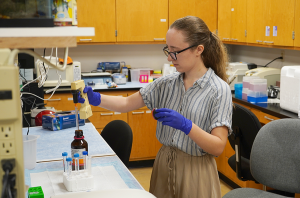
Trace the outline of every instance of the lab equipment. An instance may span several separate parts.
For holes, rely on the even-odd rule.
[[[30,187],[28,190],[28,198],[44,198],[44,194],[41,186],[37,186],[35,187]]]
[[[37,107],[32,109],[31,110],[31,126],[42,126],[42,116],[48,114],[53,114],[57,111],[52,107],[46,107],[45,108],[44,103],[40,103],[42,104],[37,104]]]
[[[242,83],[237,83],[234,85],[235,91],[235,97],[239,99],[242,99],[242,95],[243,85]]]
[[[247,101],[251,103],[258,103],[267,102],[268,98],[267,89],[267,79],[264,79],[258,78],[256,79],[252,79],[250,80],[250,84],[247,97]]]
[[[298,118],[300,114],[299,110],[300,110],[300,81],[300,66],[285,66],[281,69],[280,90],[280,107],[289,111],[296,113],[298,113]]]
[[[66,157],[67,171],[67,176],[70,177],[71,177],[72,171],[72,159],[73,158],[69,157],[67,159]]]
[[[99,62],[97,68],[97,70],[100,70],[108,72],[109,70],[112,73],[119,73],[121,70],[121,66],[120,62]]]
[[[148,83],[148,75],[140,75],[140,83]]]
[[[36,147],[37,143],[37,139],[40,137],[36,135],[23,135],[23,141],[24,163],[24,167],[27,169],[33,169],[36,165],[36,155],[37,151]]]
[[[85,87],[85,84],[83,80],[77,80],[79,81],[72,82],[71,85],[71,89],[73,96],[73,101],[74,103],[78,103],[78,93],[80,92],[81,97],[84,98],[85,102],[82,104],[79,112],[81,120],[82,119],[86,119],[93,115],[92,112],[91,107],[89,103],[89,100],[87,96],[87,93],[83,91]]]
[[[79,191],[83,191],[92,190],[94,187],[94,179],[93,175],[89,175],[87,171],[85,170],[81,170],[77,172],[72,171],[70,176],[68,178],[68,175],[64,174],[63,175],[63,182],[65,186],[68,191],[74,191],[72,192]]]
[[[82,153],[83,157],[83,160],[84,168],[82,169],[86,170],[87,168],[87,158],[88,152],[87,151],[83,151]]]
[[[228,82],[232,91],[235,90],[234,85],[237,83],[242,83],[243,79],[243,76],[245,76],[245,72],[249,70],[248,67],[249,66],[245,63],[239,62],[232,62],[231,64],[230,62],[227,68],[226,72],[229,77],[228,78]]]
[[[79,126],[78,115],[77,117],[78,114],[77,103],[75,103],[75,112],[76,122],[76,126],[77,130],[79,130]]]
[[[154,69],[146,68],[141,68],[139,69],[131,69],[130,71],[131,75],[130,73],[131,77],[131,82],[139,82],[140,78],[140,75],[145,75],[150,76],[150,71]]]
[[[75,171],[77,171],[78,173],[79,169],[79,153],[75,153],[74,155],[75,167]]]
[[[117,85],[122,84],[126,84],[126,78],[125,74],[118,73],[114,73],[112,76],[113,80],[113,82],[117,84]]]
[[[243,85],[242,94],[242,98],[243,100],[247,100],[247,97],[250,86],[250,81],[251,79],[260,78],[257,76],[243,76]]]
[[[79,170],[80,170],[84,169],[83,158],[82,152],[84,151],[88,151],[88,144],[86,140],[84,139],[83,132],[82,130],[76,130],[75,133],[74,139],[71,144],[71,155],[74,156],[74,154],[78,153],[79,155]],[[73,163],[73,168],[71,169],[75,170],[75,159]]]
[[[57,71],[55,67],[49,66],[45,63],[43,64],[42,60],[38,59],[36,62],[36,66],[37,74],[40,75],[45,72],[44,65],[47,71],[48,70],[49,70],[47,74],[47,79],[44,83],[44,87],[54,87],[57,85],[58,79],[58,73],[61,77],[61,81],[62,79],[60,86],[70,86],[72,82],[76,81],[81,80],[81,63],[77,61],[73,61],[73,64],[67,65],[65,70],[63,71]],[[58,60],[56,57],[52,57],[50,62],[55,65]],[[60,67],[62,67],[62,65],[58,63],[56,64]],[[48,60],[50,59],[49,55],[48,57],[44,57]]]
[[[124,74],[126,78],[126,82],[128,82],[128,68],[126,67],[122,67],[122,74]]]
[[[281,70],[276,68],[258,68],[250,70],[245,73],[246,76],[257,76],[261,78],[267,79],[267,86],[274,85],[276,85],[276,81],[280,81],[280,74]]]
[[[94,92],[92,88],[88,86],[84,88],[83,93],[87,93],[89,102],[91,104],[94,106],[96,106],[100,105],[101,101],[101,94],[98,92]],[[78,99],[77,99],[79,103],[84,103],[86,102],[85,98],[83,98],[79,95],[78,94]],[[73,97],[74,99],[74,94]]]
[[[67,164],[66,159],[68,154],[66,153],[68,152],[63,152],[62,154],[63,158],[63,162],[64,172],[68,171],[67,170]]]

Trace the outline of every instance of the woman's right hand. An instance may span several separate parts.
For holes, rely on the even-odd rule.
[[[89,102],[89,104],[93,105],[94,106],[99,106],[101,102],[101,97],[100,93],[96,92],[94,92],[92,88],[88,86],[86,86],[83,91],[83,93],[87,93],[88,98]],[[85,101],[85,99],[81,97],[80,92],[78,94],[78,102],[80,103],[84,103]]]

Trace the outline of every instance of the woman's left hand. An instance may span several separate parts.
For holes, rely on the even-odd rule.
[[[162,122],[163,125],[166,125],[182,131],[187,135],[189,134],[192,128],[192,121],[186,118],[182,115],[176,111],[171,109],[163,108],[159,108],[161,109],[156,109],[156,112],[155,117],[159,118],[158,119],[158,121]]]

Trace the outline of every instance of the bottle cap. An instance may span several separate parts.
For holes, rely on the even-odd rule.
[[[67,156],[69,154],[67,152],[63,152],[62,155],[63,156]]]
[[[66,158],[66,161],[72,161],[72,159],[73,158],[70,157]]]
[[[79,157],[79,153],[75,153],[74,156],[75,157]]]
[[[83,155],[87,155],[89,153],[87,151],[83,151],[82,153]]]

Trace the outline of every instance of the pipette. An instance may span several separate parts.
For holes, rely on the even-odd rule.
[[[79,126],[78,115],[77,103],[75,103],[75,112],[76,122],[76,126],[77,130],[79,130]]]

